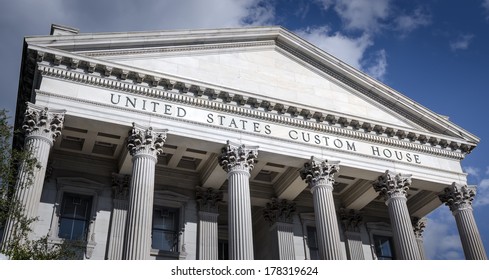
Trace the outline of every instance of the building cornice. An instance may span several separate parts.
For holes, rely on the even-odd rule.
[[[160,99],[182,104],[243,116],[334,135],[347,137],[404,149],[451,158],[462,159],[473,147],[470,143],[451,137],[435,134],[410,131],[406,128],[396,127],[341,115],[323,111],[312,111],[308,109],[296,107],[250,97],[239,91],[230,92],[200,84],[190,84],[186,81],[170,80],[161,75],[142,76],[135,72],[114,67],[108,76],[103,65],[98,65],[89,71],[90,63],[78,63],[74,68],[69,59],[61,58],[58,65],[54,65],[54,56],[44,54],[37,69],[42,75],[77,83],[138,95]],[[123,78],[123,70],[127,73]]]

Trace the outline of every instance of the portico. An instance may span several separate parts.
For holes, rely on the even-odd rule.
[[[95,191],[93,195],[85,194],[92,206],[83,234],[94,248],[84,258],[115,259],[382,259],[419,259],[423,256],[411,222],[411,217],[423,217],[447,201],[437,196],[454,183],[466,185],[466,177],[459,162],[476,146],[477,138],[456,125],[333,58],[281,28],[212,30],[165,36],[149,33],[140,38],[135,33],[132,41],[123,41],[114,49],[102,49],[108,35],[98,34],[88,38],[75,34],[27,38],[28,48],[24,56],[36,60],[35,68],[42,81],[28,93],[34,104],[19,103],[19,111],[40,107],[55,111],[64,110],[63,128],[49,155],[52,169],[51,180],[44,182],[35,215],[42,217],[36,227],[37,233],[51,232],[53,241],[61,241],[62,222],[54,223],[50,216],[64,217],[64,193],[75,194],[82,181]],[[474,219],[457,218],[461,232],[469,232],[464,250],[471,251],[470,258],[483,259],[486,253],[474,248],[478,233]],[[340,215],[340,208],[361,218],[353,225]],[[154,47],[141,47],[138,42],[153,38]],[[78,50],[68,50],[73,41],[86,44]],[[18,114],[18,127],[24,118]],[[124,186],[127,195],[119,195]],[[194,46],[189,42],[203,42]]]

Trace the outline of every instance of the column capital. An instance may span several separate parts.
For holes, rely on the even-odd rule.
[[[219,163],[222,168],[227,172],[234,171],[240,171],[238,170],[249,172],[253,169],[255,161],[257,157],[258,153],[258,146],[246,146],[243,144],[238,144],[228,141],[227,140],[227,144],[221,149],[221,153],[218,158]]]
[[[452,212],[469,209],[472,209],[472,202],[476,194],[475,187],[459,184],[454,182],[452,185],[444,189],[442,193],[438,195],[441,202],[448,206]]]
[[[147,154],[155,157],[163,152],[163,146],[166,140],[167,136],[166,134],[168,130],[166,129],[159,129],[155,130],[151,127],[146,128],[133,123],[133,127],[128,134],[127,147],[131,155],[134,156],[140,154]]]
[[[27,102],[27,108],[24,117],[22,128],[27,136],[39,136],[44,137],[48,139],[53,142],[61,134],[62,126],[63,128],[64,116],[67,110],[52,110],[46,107],[43,107]]]
[[[265,220],[271,225],[277,222],[292,223],[292,216],[296,209],[296,203],[292,202],[285,199],[280,200],[277,198],[272,198],[270,202],[268,202],[263,210],[263,215]]]
[[[199,205],[199,207],[200,211],[205,212],[214,213],[218,213],[219,208],[219,204],[223,201],[223,191],[210,188],[206,188],[198,187],[196,189],[196,199]]]
[[[319,185],[328,185],[332,186],[334,183],[334,174],[338,172],[340,168],[339,165],[340,161],[334,161],[322,160],[312,157],[309,161],[305,163],[303,168],[300,171],[300,175],[302,179],[312,187]]]
[[[340,208],[339,213],[340,218],[342,222],[345,227],[345,231],[356,232],[360,232],[359,224],[360,225],[362,224],[363,218],[361,214],[357,211],[350,209]]]
[[[386,201],[392,198],[399,197],[406,198],[407,192],[411,183],[411,176],[413,175],[407,174],[395,173],[388,170],[376,180],[373,184],[374,189],[382,195],[384,196]]]
[[[116,173],[112,173],[112,184],[113,198],[115,199],[124,200],[128,200],[129,192],[129,186],[131,178],[131,176],[129,175],[120,174]]]
[[[412,220],[413,230],[416,238],[423,238],[423,233],[426,226],[427,220],[428,219],[424,218],[412,217]]]

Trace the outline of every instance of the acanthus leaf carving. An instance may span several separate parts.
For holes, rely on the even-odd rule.
[[[140,153],[144,153],[156,156],[163,153],[163,146],[165,142],[167,137],[166,133],[167,131],[166,129],[160,130],[155,130],[151,127],[145,128],[139,126],[134,123],[132,128],[128,134],[127,147],[131,155],[133,156]]]
[[[243,144],[238,144],[227,141],[227,144],[222,148],[221,153],[218,158],[218,161],[221,167],[227,172],[237,170],[241,170],[249,172],[253,169],[255,161],[258,155],[258,146],[247,146]]]
[[[383,175],[379,176],[377,180],[373,184],[374,189],[382,195],[383,195],[386,201],[394,197],[406,197],[409,188],[411,184],[411,175],[396,173],[387,170]]]

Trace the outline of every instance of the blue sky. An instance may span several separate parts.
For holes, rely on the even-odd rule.
[[[487,157],[489,153],[489,131],[482,120],[489,120],[487,87],[489,59],[489,0],[435,0],[429,1],[363,0],[246,0],[232,1],[210,0],[149,0],[127,1],[88,0],[78,1],[46,0],[0,0],[0,56],[2,63],[2,72],[0,76],[0,107],[14,111],[18,84],[18,79],[23,37],[29,35],[48,35],[51,22],[76,27],[82,32],[99,32],[234,27],[253,25],[281,25],[342,60],[376,78],[437,113],[449,116],[452,121],[480,137],[482,143],[461,163],[469,176],[469,183],[478,185],[478,194],[474,203],[474,212],[487,252],[489,248],[489,163]],[[448,208],[443,206],[429,216],[429,221],[425,234],[426,252],[431,259],[464,259],[455,223]]]

